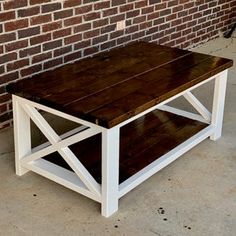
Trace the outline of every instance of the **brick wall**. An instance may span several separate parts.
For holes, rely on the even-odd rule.
[[[12,81],[30,76],[37,73],[54,68],[62,64],[71,62],[92,54],[136,40],[142,40],[151,41],[173,47],[188,48],[218,36],[229,27],[235,19],[236,5],[236,0],[0,0],[0,128],[8,127],[12,120],[12,109],[10,97],[5,91],[6,84]],[[116,22],[126,20],[126,28],[122,30],[116,30]]]

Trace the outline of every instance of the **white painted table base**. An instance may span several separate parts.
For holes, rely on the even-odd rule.
[[[64,113],[14,95],[13,96],[14,129],[15,149],[15,158],[16,174],[20,176],[31,170],[66,187],[86,196],[100,203],[102,207],[102,215],[108,217],[118,210],[118,202],[120,198],[148,178],[172,162],[193,147],[203,140],[209,137],[213,140],[220,139],[222,128],[225,94],[227,79],[227,70],[184,91],[129,119],[110,129],[103,128],[97,125]],[[163,110],[208,124],[208,126],[140,171],[119,185],[119,151],[120,127],[156,109]],[[77,142],[81,141],[98,133],[102,133],[102,185],[98,184],[96,181],[68,147]],[[37,109],[43,110],[66,119],[76,122],[82,125],[78,128],[60,136],[56,133],[38,111]],[[203,106],[191,92],[192,90],[214,79],[215,79],[215,85],[212,114]],[[35,123],[48,140],[48,142],[32,149],[31,142],[30,119]],[[165,104],[183,95],[193,106],[199,113],[199,115],[171,107]],[[74,172],[65,169],[41,158],[42,157],[57,151],[68,164]]]

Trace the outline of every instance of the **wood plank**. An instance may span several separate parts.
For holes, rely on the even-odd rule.
[[[80,114],[87,114],[92,112],[101,108],[103,112],[105,106],[113,103],[113,106],[116,106],[116,101],[119,103],[123,103],[124,107],[123,111],[128,112],[134,109],[136,114],[139,113],[139,110],[142,111],[148,106],[149,107],[155,105],[155,97],[147,95],[141,94],[136,91],[143,90],[147,84],[148,80],[138,80],[134,77],[109,87],[104,87],[104,89],[95,93],[94,89],[94,94],[86,96],[85,98],[81,98],[69,104],[65,105],[67,112],[73,111],[73,115],[80,116]],[[206,55],[200,54],[187,54],[182,56],[167,64],[162,64],[157,68],[163,72],[166,68],[173,67],[176,63],[176,68],[177,68],[175,73],[179,73],[180,71],[195,65],[207,59]],[[156,79],[159,79],[158,76],[159,71],[157,70]],[[142,76],[149,77],[144,75],[142,75],[137,77],[142,79]],[[95,118],[94,119],[92,114],[91,118],[93,123]],[[162,58],[160,63],[164,63]],[[144,108],[140,107],[144,103]],[[132,101],[128,104],[127,101]],[[192,63],[189,62],[192,60]],[[166,58],[163,59],[166,60]],[[104,119],[107,120],[107,118]]]
[[[192,136],[207,126],[205,124],[182,117],[166,112],[156,110],[128,124],[121,128],[120,164],[120,183],[122,182],[155,160]],[[72,145],[71,149],[92,175],[100,184],[101,180],[101,135],[97,135],[95,136],[76,144]],[[70,168],[57,153],[48,155],[45,159],[71,170]]]
[[[103,107],[91,112],[90,116],[91,122],[93,117],[94,117],[101,122],[103,126],[108,127],[112,127],[133,116],[179,93],[216,74],[222,71],[228,67],[230,63],[227,59],[223,59],[210,57],[200,63],[198,63],[182,71],[178,68],[178,73],[175,74],[174,69],[168,70],[166,68],[162,67],[145,74],[142,76],[134,78],[137,80],[141,80],[145,82],[142,88],[137,90],[133,93],[121,99],[110,103]],[[150,99],[148,99],[137,105],[137,97],[138,93],[141,96],[145,96]],[[169,65],[165,66],[169,68]]]
[[[137,42],[124,47],[100,54],[92,58],[88,58],[72,64],[64,66],[53,71],[49,71],[36,76],[28,80],[19,81],[8,86],[7,91],[14,94],[81,118],[108,128],[112,127],[170,97],[232,66],[232,61],[230,60],[197,53],[190,52],[183,50],[170,48],[151,43]]]
[[[132,44],[129,46],[103,54],[94,58],[86,59],[72,65],[67,65],[53,71],[44,73],[35,77],[28,81],[21,81],[12,89],[20,91],[20,96],[27,96],[28,100],[32,94],[33,99],[41,102],[46,105],[49,104],[57,104],[64,105],[78,100],[90,95],[98,92],[123,81],[125,81],[134,76],[139,75],[185,55],[191,53],[187,51],[177,49],[173,49],[161,46],[157,47],[155,45],[144,43]],[[63,96],[65,92],[70,99],[67,99],[64,103],[62,99],[58,101],[58,97]],[[74,88],[77,88],[78,92],[77,96],[73,95]],[[45,84],[47,84],[47,88],[45,90]],[[95,64],[97,68],[93,68]],[[86,96],[82,95],[86,92]]]

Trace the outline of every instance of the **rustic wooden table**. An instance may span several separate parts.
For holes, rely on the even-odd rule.
[[[16,171],[17,175],[22,175],[30,170],[35,172],[101,203],[102,207],[102,215],[107,217],[118,210],[118,199],[158,171],[176,159],[201,141],[209,137],[214,141],[221,136],[227,73],[227,69],[233,65],[231,60],[211,56],[157,45],[143,42],[138,42],[77,62],[37,75],[30,79],[19,81],[8,86],[7,91],[13,94],[14,127]],[[59,136],[42,116],[39,109],[80,124],[78,128]],[[192,90],[214,79],[215,85],[212,114],[208,111],[198,99],[192,94]],[[31,147],[30,119],[35,123],[49,141],[35,148]],[[167,103],[182,96],[197,110],[199,114],[192,113],[171,107]]]

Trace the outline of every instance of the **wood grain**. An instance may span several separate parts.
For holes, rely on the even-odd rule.
[[[66,65],[52,71],[45,72],[32,78],[19,81],[6,87],[8,92],[48,106],[69,114],[100,125],[107,128],[111,128],[133,116],[186,89],[232,66],[232,61],[227,59],[171,48],[150,43],[141,42],[137,42],[132,44],[100,54],[92,58],[88,58],[72,64]]]

